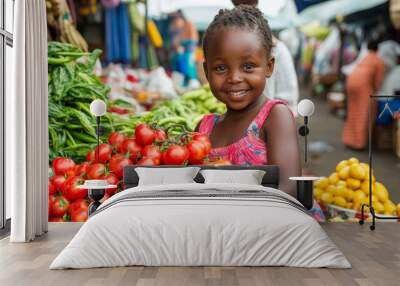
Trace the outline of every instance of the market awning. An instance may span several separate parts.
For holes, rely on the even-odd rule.
[[[373,8],[385,3],[389,0],[331,0],[307,8],[301,12],[298,16],[295,21],[296,25],[299,26],[315,21],[318,21],[326,23],[334,19],[338,16],[346,16],[365,10]]]
[[[204,0],[200,1],[196,0],[173,0],[169,1],[155,0],[149,0],[149,15],[155,17],[164,14],[173,12],[180,9],[186,17],[192,21],[197,28],[202,31],[206,29],[220,9],[229,8],[227,9],[233,8],[232,0]],[[293,0],[265,0],[260,2],[259,7],[267,17],[270,25],[273,30],[280,30],[292,26],[294,22],[284,15],[278,15],[278,11],[289,2]]]

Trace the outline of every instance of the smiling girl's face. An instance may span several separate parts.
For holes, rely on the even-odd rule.
[[[208,42],[206,56],[206,60],[204,64],[204,69],[212,91],[215,97],[227,105],[228,109],[235,110],[240,110],[245,109],[255,103],[260,99],[265,87],[266,78],[270,77],[272,73],[274,65],[274,58],[269,55],[267,49],[262,44],[257,34],[244,29],[229,27],[219,29]]]

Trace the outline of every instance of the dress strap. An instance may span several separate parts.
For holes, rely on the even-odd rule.
[[[216,114],[207,114],[209,115],[204,115],[201,121],[199,128],[199,132],[208,135],[210,135],[212,131],[216,121],[218,118]]]
[[[287,105],[287,102],[283,100],[273,99],[267,101],[253,120],[250,125],[248,129],[250,132],[254,133],[258,136],[261,129],[268,117],[271,112],[272,108],[277,104],[282,104]]]

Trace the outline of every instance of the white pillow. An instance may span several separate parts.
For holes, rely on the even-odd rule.
[[[194,179],[201,168],[197,167],[188,167],[166,168],[154,168],[138,167],[134,169],[138,175],[139,179],[138,186],[158,185],[173,184],[195,183]]]
[[[229,183],[242,184],[257,185],[261,185],[264,176],[266,172],[262,170],[218,170],[210,169],[208,170],[204,170],[200,171],[205,180],[205,183]]]

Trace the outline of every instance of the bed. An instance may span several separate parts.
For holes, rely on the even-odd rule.
[[[125,190],[115,195],[103,203],[50,265],[50,269],[109,267],[141,265],[148,266],[272,266],[350,268],[349,262],[300,202],[279,190],[279,169],[275,166],[255,166],[251,167],[231,166],[201,166],[202,169],[261,169],[265,171],[261,185],[205,183],[200,173],[195,178],[195,183],[175,184],[164,184],[148,186],[138,186],[139,179],[135,166],[127,166],[124,171]]]

